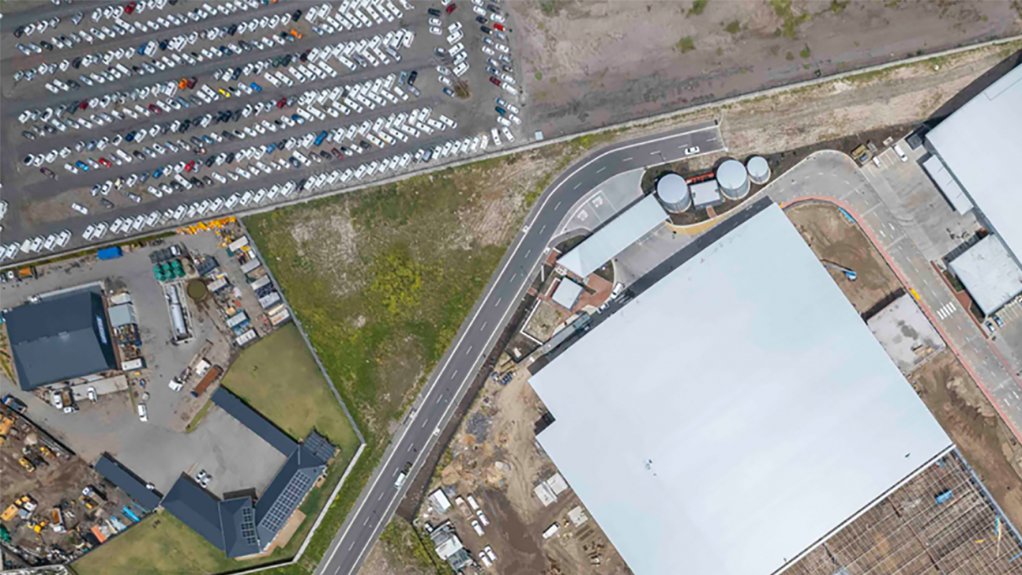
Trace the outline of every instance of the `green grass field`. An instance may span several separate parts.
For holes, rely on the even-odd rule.
[[[342,458],[349,459],[357,448],[359,441],[295,325],[288,324],[247,348],[230,367],[223,380],[223,385],[296,439],[301,440],[314,428],[342,449]]]
[[[230,559],[169,513],[162,512],[149,516],[140,523],[74,562],[73,569],[80,575],[106,575],[116,573],[144,575],[180,575],[216,572],[237,569],[240,564]]]

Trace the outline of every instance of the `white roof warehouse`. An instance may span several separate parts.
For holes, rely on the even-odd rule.
[[[951,442],[778,206],[771,204],[638,295],[532,377],[532,384],[556,420],[538,438],[636,575],[669,574],[761,575],[781,570],[953,446]]]

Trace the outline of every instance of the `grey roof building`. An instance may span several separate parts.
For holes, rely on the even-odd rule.
[[[655,195],[649,195],[634,203],[597,230],[575,247],[564,254],[557,260],[557,264],[581,278],[586,277],[597,270],[622,251],[649,233],[668,219],[668,215],[658,201]]]
[[[259,553],[267,548],[310,491],[336,451],[336,447],[315,431],[310,432],[303,443],[298,443],[228,390],[220,386],[212,397],[214,403],[258,435],[269,444],[287,456],[286,462],[256,502],[250,495],[220,500],[184,474],[177,480],[163,501],[163,507],[231,558]]]
[[[139,478],[108,454],[103,454],[94,466],[95,470],[106,479],[122,490],[138,504],[149,512],[160,505],[161,495],[146,487],[146,482]]]
[[[1001,239],[994,235],[988,235],[949,263],[949,267],[961,281],[984,314],[988,316],[995,312],[1022,292],[1022,270],[1008,251]]]
[[[63,294],[19,306],[7,312],[5,319],[19,385],[27,391],[49,384],[118,368],[116,362],[101,295],[98,290],[90,289]]]

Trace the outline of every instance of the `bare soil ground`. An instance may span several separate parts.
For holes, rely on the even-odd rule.
[[[563,134],[664,112],[687,106],[826,75],[1019,33],[1022,29],[1022,7],[1007,0],[977,2],[966,0],[752,0],[741,2],[718,0],[681,0],[669,2],[618,2],[610,0],[519,0],[510,3],[512,27],[532,124],[548,134]]]
[[[470,525],[470,512],[455,505],[446,515],[453,522],[466,546],[473,551],[490,544],[499,558],[493,569],[501,574],[618,574],[630,572],[593,519],[578,528],[572,527],[566,516],[567,511],[582,503],[571,490],[564,492],[548,507],[544,507],[532,491],[535,486],[556,471],[555,466],[535,444],[535,425],[543,411],[542,405],[527,381],[528,374],[522,369],[506,387],[488,380],[452,440],[431,485],[430,490],[441,485],[465,496],[471,493],[478,501],[490,522],[483,537],[477,537]],[[541,532],[556,520],[562,527],[552,539],[542,540]],[[425,507],[419,513],[420,520],[442,520]],[[589,556],[599,556],[600,565],[592,565]]]
[[[983,482],[1014,525],[1022,526],[1022,448],[951,351],[943,350],[910,377],[912,385],[967,460],[979,474]]]
[[[544,342],[552,336],[555,330],[570,314],[558,306],[548,301],[542,300],[537,301],[535,312],[534,312],[528,323],[523,329],[524,332],[542,342]]]
[[[832,262],[852,269],[858,274],[855,282],[849,282],[841,271],[828,268],[829,273],[859,313],[863,314],[887,298],[901,287],[896,277],[859,227],[845,220],[836,207],[821,203],[803,203],[784,210],[819,259]]]

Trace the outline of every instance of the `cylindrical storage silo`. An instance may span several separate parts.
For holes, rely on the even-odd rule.
[[[770,179],[771,173],[767,160],[761,156],[753,156],[747,160],[746,167],[750,181],[758,185],[763,185]]]
[[[689,209],[692,204],[692,199],[687,182],[678,174],[672,172],[664,175],[657,181],[656,188],[657,195],[667,211],[674,213],[680,213]]]
[[[732,159],[727,159],[717,168],[716,177],[721,193],[729,199],[734,200],[743,198],[750,191],[750,185],[747,172],[744,165],[739,161]]]

